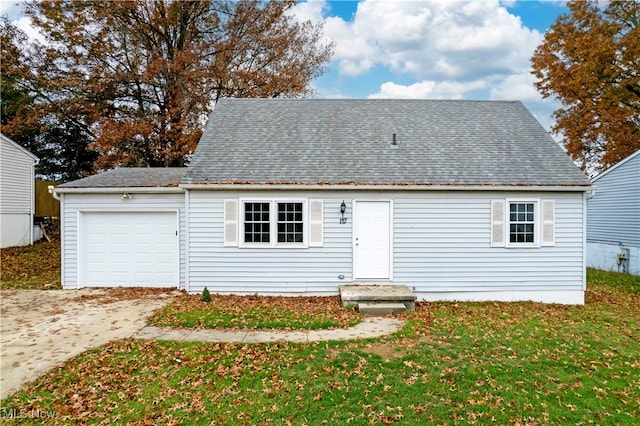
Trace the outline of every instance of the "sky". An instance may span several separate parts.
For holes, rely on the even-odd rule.
[[[533,85],[530,59],[548,29],[560,15],[568,12],[565,1],[433,0],[410,1],[406,0],[376,0],[342,1],[308,0],[297,5],[294,14],[300,18],[323,23],[325,38],[335,43],[334,55],[326,73],[312,83],[319,98],[399,98],[521,100],[548,131],[553,123],[552,112],[561,106],[553,99],[543,100]]]
[[[325,40],[335,43],[334,54],[325,74],[312,82],[316,98],[399,98],[521,100],[548,131],[553,124],[552,113],[561,105],[553,99],[543,100],[534,87],[530,61],[536,47],[542,42],[545,31],[567,10],[565,1],[478,0],[370,0],[348,1],[309,0],[298,3],[291,13],[297,19],[323,23]],[[12,0],[0,0],[0,14],[6,14],[30,35],[29,21],[21,13],[21,7]]]

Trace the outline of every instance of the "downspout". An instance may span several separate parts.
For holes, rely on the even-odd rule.
[[[587,292],[587,241],[587,200],[591,198],[587,192],[583,192],[583,235],[582,239],[583,261],[583,265],[582,269],[583,273],[583,292]],[[592,198],[595,193],[595,191],[591,196]]]
[[[184,219],[185,227],[184,244],[185,262],[184,260],[185,276],[185,282],[184,284],[186,292],[189,293],[190,291],[190,190],[185,188],[184,191],[184,201],[185,205],[184,214],[185,215]]]
[[[35,166],[39,163],[39,159],[35,158],[31,165],[30,182],[30,198],[31,202],[29,226],[30,232],[30,245],[33,245],[34,241],[34,237],[33,235],[34,231],[35,209]]]
[[[583,255],[583,290],[586,294],[587,288],[587,271],[586,273],[587,265],[587,205],[588,200],[590,200],[595,196],[596,192],[596,188],[594,186],[593,188],[583,193],[583,241],[582,245]]]
[[[58,193],[53,185],[49,185],[48,188],[49,193],[53,196],[53,198],[60,202],[59,227],[60,237],[61,253],[60,257],[61,267],[61,285],[64,290],[66,281],[65,276],[65,257],[64,259],[65,247],[64,219],[64,202],[63,198],[64,194]]]

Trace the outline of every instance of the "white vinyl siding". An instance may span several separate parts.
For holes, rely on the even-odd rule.
[[[512,249],[492,247],[493,223],[497,218],[492,215],[492,200],[522,199],[522,192],[458,191],[282,191],[270,193],[272,200],[308,200],[309,244],[308,248],[284,247],[273,249],[228,246],[224,236],[239,236],[239,227],[230,216],[225,217],[225,209],[240,209],[240,205],[228,200],[267,198],[265,191],[232,191],[190,190],[186,206],[182,193],[134,194],[132,200],[120,200],[121,194],[63,194],[63,288],[76,288],[78,280],[78,222],[81,211],[179,211],[180,285],[193,293],[200,293],[206,286],[211,292],[240,294],[319,295],[337,294],[339,285],[353,282],[353,213],[350,207],[346,213],[347,223],[341,224],[340,204],[344,201],[349,207],[359,200],[391,202],[391,226],[393,283],[406,285],[415,290],[419,298],[439,293],[466,292],[536,292],[545,293],[557,291],[582,292],[584,279],[584,227],[583,194],[579,192],[543,192],[526,194],[528,199],[540,200],[540,211],[546,199],[554,203],[554,246]],[[184,210],[189,211],[189,227],[185,226]],[[322,235],[321,246],[314,246],[314,239]],[[189,273],[186,282],[187,240]]]
[[[523,195],[518,192],[398,191],[394,192],[284,191],[273,198],[294,199],[323,199],[323,247],[285,248],[276,250],[224,247],[224,215],[225,199],[259,199],[264,193],[192,190],[190,194],[190,292],[200,292],[206,286],[213,292],[251,294],[336,294],[339,285],[353,282],[352,234],[353,220],[351,209],[347,209],[347,224],[340,224],[340,203],[352,204],[354,200],[392,200],[393,283],[408,285],[419,293],[465,291],[545,291],[555,290],[582,291],[584,274],[583,247],[583,210],[582,193],[527,193],[527,199],[555,201],[555,246],[497,250],[492,247],[491,200],[517,199]]]
[[[640,247],[640,151],[617,166],[594,179],[595,194],[587,203],[587,241],[597,243],[607,243],[635,247]]]
[[[554,247],[508,249],[496,250],[491,243],[491,199],[506,199],[518,197],[518,193],[505,194],[476,192],[433,192],[423,197],[419,194],[394,200],[394,281],[415,287],[417,292],[509,291],[582,290],[584,270],[582,193],[529,194],[533,197],[548,199],[552,197],[555,202],[556,242]]]
[[[34,166],[37,161],[31,154],[11,141],[7,140],[4,136],[0,136],[0,238],[0,247],[21,246],[32,243],[32,228],[34,209]]]
[[[595,192],[593,197],[587,201],[587,265],[594,268],[617,271],[626,271],[635,275],[640,275],[640,151],[637,152],[597,177],[593,181]],[[629,258],[626,264],[620,264],[617,259],[624,249]]]
[[[205,285],[212,292],[248,294],[336,294],[338,285],[352,282],[351,226],[340,224],[340,205],[344,197],[340,194],[280,192],[268,199],[273,200],[309,200],[304,204],[309,206],[309,247],[303,249],[294,245],[268,249],[257,247],[230,247],[225,245],[223,226],[225,200],[235,199],[240,201],[266,199],[265,193],[237,193],[218,191],[190,190],[189,207],[191,219],[189,231],[190,251],[190,292],[201,292]],[[344,279],[340,280],[338,275],[343,275]]]
[[[178,215],[179,261],[179,283],[182,287],[186,280],[185,262],[186,256],[184,200],[184,193],[168,193],[154,194],[132,193],[132,200],[121,200],[122,193],[102,194],[79,194],[65,193],[63,197],[61,217],[63,261],[62,270],[63,288],[68,289],[77,288],[79,284],[78,267],[81,256],[78,252],[79,244],[78,226],[83,212],[112,212],[116,213],[124,211],[133,212],[176,211]]]

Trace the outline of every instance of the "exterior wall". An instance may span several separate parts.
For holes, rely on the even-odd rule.
[[[392,200],[393,242],[393,283],[409,285],[421,299],[429,299],[431,295],[447,295],[459,299],[477,299],[476,292],[485,295],[484,300],[534,300],[582,303],[585,288],[584,207],[583,193],[463,192],[450,191],[416,192],[344,192],[328,191],[306,192],[243,192],[191,190],[187,198],[190,218],[188,233],[188,292],[201,292],[205,285],[211,292],[249,294],[337,294],[339,285],[353,282],[352,269],[352,200]],[[324,247],[296,248],[251,248],[223,247],[223,199],[240,198],[320,198],[324,200]],[[490,200],[503,198],[555,199],[555,246],[535,248],[491,248]],[[339,207],[343,199],[348,206],[346,224],[339,224]],[[567,298],[553,296],[563,292]]]
[[[28,214],[12,214],[2,213],[0,221],[0,231],[2,243],[1,247],[25,246],[32,243],[31,237],[32,227],[32,217]]]
[[[78,233],[79,211],[139,211],[172,210],[178,211],[179,221],[179,228],[180,284],[186,281],[185,261],[186,233],[184,199],[184,193],[134,193],[132,199],[126,200],[121,200],[122,193],[82,194],[76,194],[68,193],[62,194],[61,211],[62,259],[62,284],[64,289],[73,289],[78,287]]]
[[[638,266],[632,269],[631,265],[638,265],[640,261],[637,254],[640,249],[640,151],[594,179],[593,184],[596,189],[595,195],[587,203],[587,216],[588,266],[600,269],[617,270],[616,257],[622,247],[630,248],[629,273],[640,274]]]
[[[640,275],[640,247],[626,246],[621,246],[617,244],[610,244],[598,242],[587,242],[587,263],[588,267],[609,271],[620,272],[626,272],[635,275]],[[628,249],[628,253],[629,259],[624,265],[618,264],[618,255],[623,247]]]
[[[201,292],[205,286],[213,293],[262,294],[337,294],[338,285],[352,281],[351,226],[339,224],[339,206],[343,199],[348,203],[342,194],[323,194],[282,192],[276,193],[235,193],[191,190],[188,195],[190,220],[189,227],[189,282],[186,290],[193,292]],[[294,248],[249,248],[223,247],[223,229],[224,199],[240,197],[309,198],[322,198],[324,202],[324,247]],[[344,274],[343,281],[337,277]]]
[[[0,233],[0,247],[22,246],[33,243],[33,231],[34,193],[33,189],[34,183],[34,166],[37,161],[32,155],[1,136],[0,141]]]

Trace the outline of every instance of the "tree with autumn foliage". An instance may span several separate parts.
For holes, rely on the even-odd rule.
[[[299,23],[290,14],[294,1],[176,0],[124,0],[112,1],[44,0],[27,3],[26,12],[35,26],[46,38],[47,44],[21,51],[10,62],[19,87],[50,113],[76,126],[91,138],[91,146],[99,155],[94,167],[95,171],[121,166],[181,166],[187,164],[201,135],[204,124],[217,99],[224,97],[299,97],[311,94],[310,81],[322,74],[334,47],[322,41],[322,28],[309,22]]]
[[[537,49],[532,59],[533,73],[537,79],[536,86],[544,97],[554,97],[562,101],[563,107],[555,112],[556,123],[552,131],[562,135],[564,145],[571,157],[585,169],[596,171],[605,169],[615,164],[640,148],[640,0],[600,2],[593,0],[573,0],[568,3],[570,13],[560,16],[545,35],[543,43]]]
[[[31,72],[26,58],[37,57],[37,51],[29,48],[28,37],[3,18],[0,18],[0,46],[2,57],[0,64],[0,120],[2,127],[2,132],[9,136],[16,142],[38,156],[40,160],[35,169],[36,177],[59,181],[68,181],[90,174],[98,154],[89,148],[91,141],[90,135],[77,123],[77,117],[61,114],[56,109],[55,103],[38,98],[35,92],[27,89],[24,76]]]

